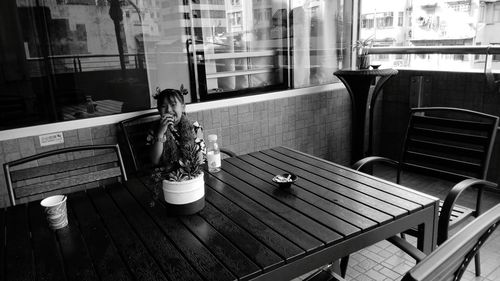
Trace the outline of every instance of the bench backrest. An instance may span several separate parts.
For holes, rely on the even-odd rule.
[[[91,145],[63,148],[41,153],[3,164],[10,199],[13,206],[19,201],[26,202],[40,199],[48,195],[66,193],[82,189],[86,189],[107,184],[114,181],[126,181],[127,179],[120,150],[118,144],[109,144],[105,145]]]

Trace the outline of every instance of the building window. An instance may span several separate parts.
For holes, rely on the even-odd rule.
[[[369,29],[374,27],[374,21],[373,14],[369,14],[371,15],[362,15],[361,18],[361,28],[364,28]]]
[[[380,13],[376,14],[376,22],[377,28],[388,28],[393,27],[393,12],[387,12],[383,13]]]
[[[493,22],[500,22],[500,3],[496,3],[494,4],[493,17]]]
[[[471,10],[471,6],[469,1],[457,1],[455,2],[451,2],[447,3],[448,7],[449,8],[456,12],[464,12],[469,13]]]
[[[242,22],[242,12],[232,12],[234,13],[230,13],[229,16],[230,25],[233,26],[241,26]]]
[[[404,20],[404,12],[398,12],[398,26],[401,27],[403,26]]]
[[[234,0],[132,1],[142,13],[142,22],[138,21],[136,9],[129,1],[120,1],[123,20],[110,18],[108,1],[84,0],[60,1],[40,0],[36,1],[17,1],[17,5],[7,5],[8,9],[0,9],[0,38],[9,38],[1,41],[0,78],[0,130],[149,109],[155,107],[155,100],[151,97],[156,88],[179,88],[182,83],[190,94],[185,97],[187,103],[192,103],[337,82],[332,74],[335,70],[346,66],[351,50],[344,42],[350,42],[350,19],[345,17],[353,12],[344,10],[344,1],[319,0],[302,2],[284,0],[268,1],[257,0],[249,1]],[[97,105],[96,111],[88,112],[86,102],[89,98]],[[9,27],[13,22],[19,24],[14,28]]]

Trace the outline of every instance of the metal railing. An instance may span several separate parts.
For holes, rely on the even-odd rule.
[[[43,75],[43,67],[37,67],[32,64],[41,64],[48,60],[52,65],[52,67],[56,73],[78,73],[90,71],[94,71],[116,69],[121,69],[120,62],[120,58],[119,54],[89,54],[87,55],[60,55],[50,56],[46,58],[40,57],[28,58],[27,60],[31,65],[32,76],[38,76]],[[126,69],[145,69],[145,57],[143,53],[138,53],[134,54],[124,54],[125,62]]]
[[[494,54],[500,54],[500,46],[495,46],[492,45],[488,46],[423,46],[401,47],[373,47],[367,49],[368,54],[481,54],[485,55]]]
[[[500,54],[500,46],[487,45],[489,46],[428,46],[406,47],[377,47],[367,48],[367,53],[370,54],[461,54],[486,55],[484,71],[490,87],[496,86],[497,81],[495,81],[491,70],[492,59],[491,55]],[[500,133],[500,125],[497,129]]]
[[[400,47],[377,47],[367,48],[367,54],[408,54],[406,55],[415,54],[462,54],[485,55],[485,60],[484,73],[491,73],[492,57],[491,55],[500,54],[500,46],[496,45],[490,45],[486,46],[482,45],[480,46],[422,46]]]

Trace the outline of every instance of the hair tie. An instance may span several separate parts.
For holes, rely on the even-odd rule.
[[[187,95],[188,94],[188,90],[184,88],[183,83],[182,85],[181,83],[180,92],[182,95]]]

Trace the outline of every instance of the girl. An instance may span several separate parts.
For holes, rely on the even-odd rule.
[[[185,110],[185,105],[183,95],[188,94],[182,85],[180,90],[170,89],[166,89],[157,93],[154,97],[157,101],[157,108],[160,114],[159,122],[156,129],[149,132],[147,139],[148,144],[152,146],[151,153],[151,157],[152,163],[156,166],[162,166],[168,172],[176,168],[177,162],[180,157],[181,149],[183,146],[193,142],[197,145],[199,149],[205,152],[205,145],[203,139],[203,132],[201,126],[196,122],[191,122],[187,117]]]

